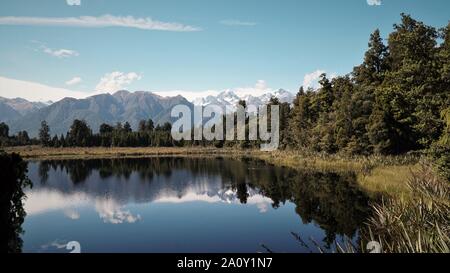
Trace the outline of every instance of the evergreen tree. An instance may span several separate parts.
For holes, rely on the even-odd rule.
[[[335,128],[334,129],[335,136],[337,149],[342,150],[348,150],[348,146],[351,140],[354,133],[353,122],[353,111],[352,96],[354,87],[352,82],[350,81],[349,77],[340,77],[332,81],[334,82],[333,87],[334,93],[337,99],[333,107],[334,113],[330,116],[332,120],[332,124],[329,125]]]
[[[378,142],[374,143],[378,152],[389,150],[389,148],[385,147],[389,139],[383,139],[389,135],[382,133],[390,129],[388,127],[378,127],[387,125],[384,119],[384,115],[380,113],[382,106],[378,106],[378,110],[374,114],[375,95],[376,91],[380,86],[384,80],[385,74],[389,69],[388,59],[389,55],[388,48],[384,44],[378,29],[371,35],[369,42],[368,49],[365,54],[364,62],[359,66],[354,68],[353,75],[356,85],[351,99],[352,123],[353,133],[346,149],[351,153],[365,154],[369,154],[373,148],[370,142],[371,139]],[[372,124],[368,124],[371,120]]]
[[[313,106],[318,113],[320,113],[324,114],[329,112],[334,101],[334,98],[332,85],[326,74],[325,73],[320,76],[319,84],[321,85],[321,88],[319,89],[314,101],[313,102]]]
[[[62,133],[59,139],[60,145],[61,147],[65,147],[67,146],[66,141],[63,134]]]
[[[146,124],[146,129],[148,132],[152,132],[154,129],[154,123],[152,119],[149,119]]]
[[[109,134],[113,132],[114,128],[108,124],[103,123],[103,124],[100,125],[99,132],[102,136],[103,135]]]
[[[335,153],[337,148],[335,136],[334,132],[332,107],[335,99],[332,82],[327,78],[326,74],[321,74],[319,82],[321,87],[313,97],[312,106],[317,115],[312,119],[312,123],[315,125],[312,130],[310,142],[313,150],[318,151],[323,151],[329,153]]]
[[[307,147],[309,143],[309,138],[308,136],[312,121],[313,113],[311,99],[313,93],[309,92],[305,93],[304,89],[302,86],[294,99],[291,117],[289,121],[289,133],[290,144],[294,147],[300,148],[301,147]]]
[[[442,118],[445,123],[445,128],[438,142],[433,144],[431,151],[437,166],[440,172],[446,179],[450,181],[450,107],[442,111]]]
[[[124,132],[127,133],[131,133],[132,131],[132,130],[131,126],[129,122],[126,122],[123,127]]]
[[[370,128],[372,144],[376,150],[386,153],[400,153],[428,146],[439,136],[442,126],[439,116],[439,90],[436,90],[437,71],[434,67],[436,52],[436,43],[437,33],[435,29],[413,19],[409,15],[402,14],[402,23],[394,26],[394,32],[389,35],[388,43],[389,53],[387,60],[389,70],[385,73],[383,82],[376,90],[374,112],[372,112]]]
[[[439,98],[442,91],[436,89],[439,77],[438,72],[435,68],[438,33],[435,29],[415,20],[408,15],[402,14],[402,24],[394,25],[394,32],[389,35],[388,44],[390,52],[389,61],[392,69],[388,72],[380,90],[379,99],[382,103],[390,105],[390,114],[397,124],[396,130],[399,138],[398,142],[402,142],[400,152],[428,146],[439,137],[443,125],[440,119],[440,102]]]
[[[91,142],[92,132],[88,125],[87,125],[85,121],[75,119],[72,125],[73,126],[71,126],[66,140],[71,146],[82,147],[86,147],[91,145]]]
[[[45,146],[49,146],[50,144],[50,129],[46,121],[45,120],[41,122],[41,127],[39,133],[39,138],[41,145]]]
[[[58,139],[57,135],[54,135],[54,136],[51,141],[51,146],[56,148],[59,147],[60,147],[59,139]]]
[[[147,122],[145,120],[141,120],[139,123],[138,127],[138,131],[141,132],[146,132],[147,130]]]
[[[2,122],[1,124],[0,122],[0,138],[8,138],[9,136],[9,127],[6,123]]]
[[[279,109],[279,132],[280,148],[284,148],[288,146],[289,139],[288,134],[289,136],[289,122],[291,111],[289,103],[281,103],[278,98],[274,97],[270,97],[272,98],[269,101],[267,110],[268,112],[268,121],[269,125],[268,127],[270,131],[272,130],[271,123],[271,110],[270,106],[273,106],[278,105]]]
[[[388,66],[386,60],[388,53],[387,47],[384,44],[379,31],[378,28],[371,36],[368,44],[369,48],[365,54],[364,62],[359,66],[355,68],[353,73],[355,78],[355,83],[366,86],[370,86],[372,85],[377,86],[381,84],[383,80],[383,73],[387,70]]]
[[[19,145],[29,145],[30,143],[30,139],[28,134],[27,131],[22,131],[18,132],[17,136],[17,140]]]

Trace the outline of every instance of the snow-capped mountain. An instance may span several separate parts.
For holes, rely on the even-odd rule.
[[[240,100],[245,100],[248,105],[253,105],[258,106],[263,105],[268,103],[272,97],[278,98],[282,103],[292,103],[294,96],[293,94],[283,89],[276,90],[278,91],[264,93],[263,95],[241,94],[232,90],[228,90],[221,92],[215,96],[211,95],[204,97],[199,97],[193,100],[192,103],[197,106],[217,105],[226,106],[233,106],[237,105]]]

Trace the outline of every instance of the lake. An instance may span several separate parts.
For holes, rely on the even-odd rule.
[[[316,244],[333,250],[334,241],[347,237],[358,243],[358,231],[367,217],[368,209],[368,197],[356,187],[356,175],[305,171],[295,171],[291,169],[272,166],[262,161],[248,159],[167,157],[161,158],[69,160],[35,161],[28,163],[29,175],[34,188],[26,190],[25,210],[27,214],[23,226],[23,252],[58,252],[67,253],[66,244],[72,240],[80,243],[82,252],[105,252],[186,253],[199,252],[203,253],[310,252],[318,252]]]

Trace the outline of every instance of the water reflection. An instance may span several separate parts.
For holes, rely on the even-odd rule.
[[[221,230],[220,214],[236,219],[236,223],[225,223],[236,228],[235,236],[250,237],[262,243],[269,236],[273,242],[282,234],[271,234],[270,229],[284,231],[287,235],[299,228],[305,236],[317,236],[323,232],[322,238],[326,245],[331,244],[340,234],[353,238],[367,215],[367,198],[356,186],[354,174],[323,173],[304,171],[299,171],[271,166],[263,162],[248,159],[234,160],[223,158],[208,159],[202,158],[148,158],[146,159],[110,159],[43,161],[30,164],[30,178],[37,182],[32,190],[27,192],[28,198],[25,204],[25,208],[30,218],[48,217],[54,212],[62,212],[66,220],[81,221],[88,208],[93,209],[104,224],[121,225],[139,224],[147,226],[151,223],[167,221],[176,226],[190,226],[198,230],[186,231],[195,236],[201,236],[206,232],[218,232],[214,241],[203,236],[198,248],[191,247],[173,249],[168,246],[160,246],[150,250],[165,252],[207,250],[226,251],[254,251],[249,248],[232,246],[220,238],[227,232]],[[247,212],[242,205],[256,208],[260,216],[251,214],[248,229],[256,234],[249,236],[245,230],[238,231]],[[184,213],[190,220],[183,220],[172,216],[193,204],[201,204]],[[85,229],[97,229],[96,222],[89,217],[89,222],[82,223]],[[294,205],[298,225],[293,224],[293,214],[286,210],[290,205]],[[284,248],[285,243],[279,245],[280,251],[305,251],[291,246]],[[213,213],[210,219],[198,218],[192,213],[201,214]],[[29,229],[33,230],[41,227],[36,224],[30,224]],[[52,241],[43,246],[58,245],[58,241]],[[162,238],[160,243],[170,241],[172,238]],[[261,221],[267,221],[268,226],[261,226]],[[135,251],[151,251],[144,247]],[[139,237],[150,236],[144,232]],[[211,225],[211,231],[205,225]],[[152,209],[159,205],[158,210]]]

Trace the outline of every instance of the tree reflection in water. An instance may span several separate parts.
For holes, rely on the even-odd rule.
[[[27,177],[27,165],[18,154],[13,154],[9,155],[0,151],[0,165],[2,170],[0,188],[0,207],[1,253],[17,253],[22,251],[22,240],[19,236],[23,233],[22,226],[26,214],[23,205],[23,200],[25,197],[23,190],[26,187],[31,186],[31,183]]]
[[[75,186],[80,187],[92,175],[93,170],[97,171],[101,179],[115,177],[127,182],[133,173],[137,174],[140,179],[146,183],[152,183],[154,177],[161,176],[169,178],[171,185],[177,192],[182,193],[189,185],[174,178],[170,179],[174,170],[187,170],[190,176],[220,176],[224,190],[228,187],[237,192],[237,196],[241,203],[245,204],[249,196],[249,189],[255,190],[274,201],[272,207],[277,208],[289,201],[296,205],[296,212],[300,217],[304,224],[313,223],[325,231],[326,235],[324,241],[328,246],[336,240],[337,235],[354,238],[368,214],[368,198],[357,186],[355,173],[347,173],[341,174],[329,172],[319,172],[307,170],[299,171],[286,168],[271,166],[262,161],[245,158],[238,160],[222,158],[160,158],[132,159],[121,159],[66,160],[56,161],[43,161],[38,171],[42,181],[46,181],[48,174],[44,170],[48,172],[50,168],[41,166],[52,166],[54,170],[59,168],[66,171]]]

